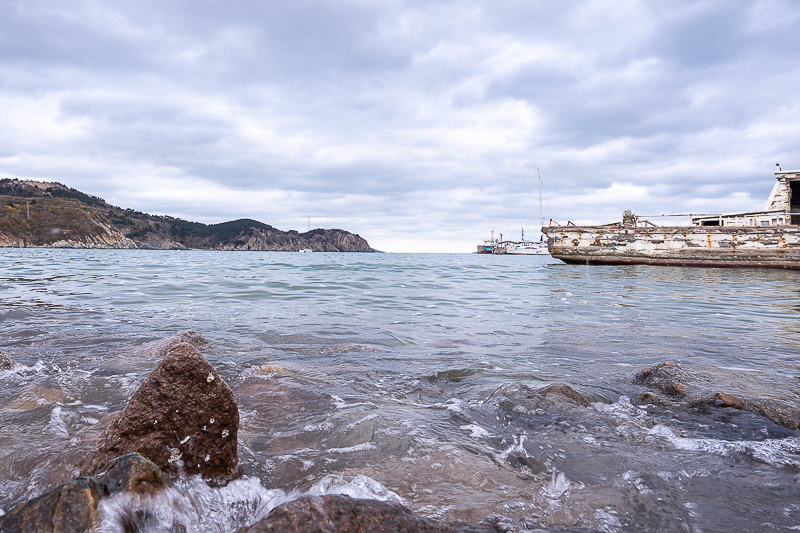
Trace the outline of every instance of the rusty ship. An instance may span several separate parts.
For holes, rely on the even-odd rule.
[[[658,215],[661,225],[627,211],[623,215],[623,222],[597,226],[559,225],[553,221],[541,230],[547,238],[548,250],[553,257],[568,263],[595,264],[643,264],[688,266],[776,268],[800,270],[800,171],[781,171],[779,164],[775,174],[776,182],[763,210],[722,214],[702,214]],[[672,216],[689,217],[690,226],[666,226],[665,219]]]

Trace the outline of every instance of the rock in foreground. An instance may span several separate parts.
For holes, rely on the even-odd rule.
[[[237,467],[237,437],[239,422],[238,410],[232,391],[193,345],[182,343],[171,347],[166,356],[142,384],[123,411],[112,421],[97,454],[91,461],[86,470],[91,473],[111,458],[138,451],[166,472],[177,473],[181,463],[186,474],[199,474],[209,481],[224,482],[233,478]]]
[[[275,508],[262,520],[248,527],[240,529],[238,533],[370,533],[397,532],[442,533],[493,533],[506,530],[500,526],[486,523],[477,524],[451,523],[438,522],[418,516],[398,503],[373,500],[355,499],[341,495],[327,495],[323,496],[305,496]]]
[[[124,491],[136,494],[153,494],[163,489],[165,485],[160,469],[154,464],[138,454],[130,454],[113,460],[99,475],[88,477],[80,477],[51,491],[17,506],[7,514],[0,517],[0,532],[7,533],[35,532],[40,533],[73,533],[94,531],[98,525],[98,505],[102,498]]]

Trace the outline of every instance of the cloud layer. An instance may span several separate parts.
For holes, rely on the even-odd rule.
[[[312,227],[340,227],[361,234],[376,248],[391,251],[470,251],[493,230],[517,237],[523,218],[531,236],[539,218],[536,170],[541,168],[546,194],[544,217],[580,223],[616,221],[626,208],[641,213],[710,212],[761,208],[771,188],[773,166],[800,167],[800,64],[800,7],[794,1],[515,1],[321,1],[220,3],[208,1],[71,2],[6,0],[0,30],[0,176],[59,181],[122,206],[210,223],[249,216],[283,229],[305,229],[310,215]]]

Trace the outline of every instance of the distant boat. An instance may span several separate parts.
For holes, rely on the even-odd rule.
[[[297,250],[301,253],[309,253],[313,252],[313,250],[309,248],[305,248]]]
[[[485,240],[483,245],[478,245],[477,250],[477,254],[500,254],[523,255],[549,255],[548,247],[542,234],[539,241],[526,241],[524,233],[524,224],[521,229],[521,241],[503,241],[501,233],[501,239],[495,240],[493,231],[490,239]],[[538,167],[537,173],[539,189],[540,217],[541,225],[544,225],[542,197],[542,182]]]
[[[547,243],[543,241],[523,241],[521,242],[507,242],[505,248],[505,253],[515,255],[548,255],[549,253]]]

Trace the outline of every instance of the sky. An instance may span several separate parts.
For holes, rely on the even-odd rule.
[[[541,174],[543,218],[561,223],[602,224],[618,221],[626,208],[640,215],[729,212],[762,208],[773,185],[776,162],[785,170],[800,168],[800,2],[793,0],[557,0],[340,0],[246,1],[174,0],[99,1],[3,0],[0,12],[0,177],[57,181],[122,207],[209,223],[250,217],[282,229],[341,228],[363,236],[374,248],[388,252],[472,252],[493,231],[507,239],[538,237]]]

